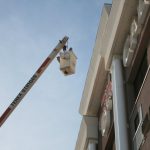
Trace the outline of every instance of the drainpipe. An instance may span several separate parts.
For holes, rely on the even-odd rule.
[[[86,150],[96,150],[96,148],[97,142],[93,140],[89,140],[88,147],[88,149]]]
[[[115,138],[116,150],[129,150],[128,136],[127,125],[126,113],[125,98],[124,88],[123,79],[122,65],[122,61],[120,57],[119,56],[115,56],[113,57],[112,66],[112,82],[113,100],[113,106],[114,120],[115,134]]]

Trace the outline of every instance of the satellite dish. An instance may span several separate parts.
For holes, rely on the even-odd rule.
[[[99,127],[101,131],[102,136],[107,136],[109,131],[110,125],[111,120],[110,122],[111,115],[110,117],[110,111],[109,111],[105,109],[104,109],[101,116],[99,125],[101,125]]]
[[[133,56],[134,50],[130,48],[130,45],[135,46],[134,44],[136,43],[133,43],[134,41],[131,42],[130,40],[130,36],[127,36],[127,38],[124,45],[123,54],[123,63],[124,67],[127,67],[131,64]]]

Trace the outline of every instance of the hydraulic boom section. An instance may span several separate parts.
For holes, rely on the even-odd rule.
[[[62,49],[67,46],[66,45],[66,44],[69,38],[66,36],[61,40],[60,40],[56,47],[53,50],[45,60],[35,73],[31,78],[26,84],[20,92],[9,106],[5,111],[0,118],[0,128],[6,120],[18,105],[22,100],[24,97],[29,91],[35,83],[46,69],[52,61],[61,50]]]

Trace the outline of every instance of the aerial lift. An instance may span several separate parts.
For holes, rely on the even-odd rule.
[[[66,36],[61,40],[59,42],[49,55],[42,64],[37,70],[35,73],[25,85],[23,88],[16,97],[5,111],[0,118],[0,128],[3,124],[14,110],[22,100],[24,97],[29,91],[35,83],[43,73],[49,65],[57,55],[60,52],[60,57],[56,57],[60,64],[60,69],[64,74],[65,75],[70,75],[75,73],[75,69],[76,61],[77,58],[72,49],[73,48],[68,49],[67,43],[69,38]],[[63,52],[61,52],[60,51],[62,50],[63,48]]]

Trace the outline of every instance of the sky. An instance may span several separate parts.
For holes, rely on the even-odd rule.
[[[74,150],[82,117],[78,112],[88,69],[93,49],[102,9],[104,2],[110,2],[110,0],[0,0],[0,66],[1,70],[0,77],[0,115],[2,114],[35,72],[57,44],[65,35],[69,36],[69,47],[72,47],[78,58],[77,60],[76,73],[70,76],[64,76],[59,69],[59,64],[56,59],[53,61],[34,86],[0,129],[0,149],[3,150]]]

